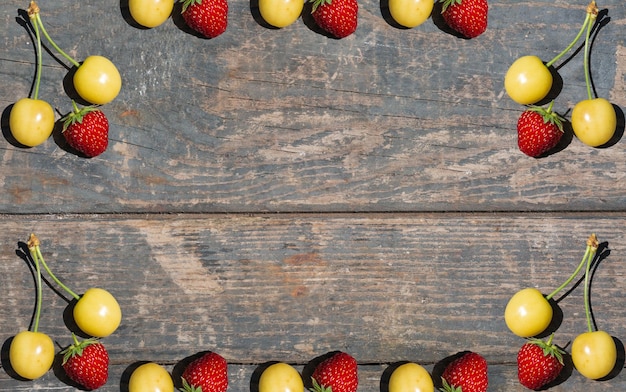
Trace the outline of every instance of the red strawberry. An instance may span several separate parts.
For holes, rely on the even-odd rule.
[[[357,21],[358,5],[357,0],[309,0],[313,3],[312,10],[312,16],[319,27],[333,35],[337,38],[343,38],[355,32],[357,27]]]
[[[224,33],[227,27],[228,13],[228,5],[227,0],[180,0],[182,3],[182,17],[190,28],[209,38],[214,38]]]
[[[79,110],[74,102],[74,111],[66,116],[64,120],[63,133],[66,140],[71,147],[89,157],[94,157],[104,152],[108,146],[108,137],[109,123],[104,113],[94,106],[85,107]]]
[[[213,352],[209,352],[196,359],[189,364],[184,371],[182,377],[183,381],[183,390],[189,392],[225,392],[228,386],[227,363],[223,357]]]
[[[523,345],[520,349],[517,356],[518,372],[518,378],[520,383],[528,389],[536,390],[548,384],[556,379],[559,375],[564,366],[562,356],[564,352],[556,346],[552,344],[552,336],[547,343],[538,339],[533,339]]]
[[[64,356],[62,366],[68,377],[88,390],[94,390],[106,384],[108,377],[108,373],[109,357],[104,345],[94,338],[86,339],[80,343],[74,334],[74,343],[66,349],[61,352]]]
[[[313,389],[314,392],[356,392],[358,384],[357,363],[355,359],[349,354],[342,352],[338,352],[317,365],[312,375]]]
[[[488,21],[488,5],[487,0],[438,0],[443,3],[442,10],[442,17],[449,27],[468,38],[474,38],[480,35],[486,30]]]
[[[562,119],[559,115],[551,111],[552,103],[547,109],[533,106],[524,111],[519,118],[517,123],[518,141],[518,148],[525,154],[532,157],[538,157],[555,147],[558,143],[563,135]]]
[[[473,352],[468,352],[451,362],[446,368],[443,373],[442,378],[443,387],[442,391],[449,392],[487,392],[488,383],[487,362],[481,355]]]

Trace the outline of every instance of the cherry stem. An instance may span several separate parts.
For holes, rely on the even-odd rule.
[[[595,249],[590,245],[588,239],[586,250],[583,256],[581,261],[575,270],[565,282],[558,287],[552,292],[545,297],[548,301],[568,285],[578,274],[584,265],[586,264],[589,257],[593,257],[593,254],[595,254]],[[597,250],[597,243],[596,248]]]
[[[595,255],[598,245],[597,239],[593,233],[588,242],[589,245],[592,249],[590,255],[587,260],[586,268],[585,272],[584,291],[584,302],[585,310],[588,332],[593,332],[592,320],[590,308],[589,291],[590,271],[591,265]]]
[[[58,279],[52,272],[45,261],[41,252],[38,239],[35,245],[31,248],[30,246],[29,249],[33,258],[37,263],[40,261],[44,268],[53,280],[69,294],[76,300],[80,299],[80,296],[75,293]],[[35,235],[31,235],[32,238]]]
[[[582,26],[578,33],[572,42],[560,53],[546,64],[546,67],[550,67],[552,65],[568,52],[569,52],[576,43],[580,38],[585,30],[586,27],[591,24],[590,21],[592,18],[592,12],[590,10],[595,7],[597,14],[597,9],[595,4],[595,0],[588,5],[587,10],[586,16]]]
[[[41,38],[40,34],[39,29],[36,23],[33,26],[35,31],[36,41],[36,54],[37,60],[35,82],[33,94],[33,99],[38,99],[39,90],[41,78],[42,68],[42,49]],[[32,2],[28,10],[29,17],[33,19],[33,15],[40,11],[36,3]]]
[[[595,1],[592,1],[592,4],[589,5],[587,15],[590,20],[588,24],[587,29],[585,40],[584,55],[584,67],[585,79],[587,90],[588,99],[590,100],[593,99],[591,84],[591,80],[589,68],[590,34],[591,34],[592,26],[595,24],[590,21],[595,21],[597,17],[598,11],[597,7],[595,5]]]
[[[34,25],[39,25],[40,28],[43,34],[51,45],[53,46],[56,51],[64,57],[75,66],[79,68],[80,64],[65,52],[55,43],[47,32],[43,24],[39,11],[39,7],[37,6],[35,1],[31,1],[31,5],[35,10],[30,17],[34,22]]]
[[[39,242],[38,238],[33,234],[31,234],[28,243],[29,250],[34,261],[37,275],[36,284],[37,295],[36,308],[33,327],[33,332],[37,332],[38,330],[42,304],[42,276],[40,266],[37,258],[33,254],[33,247],[38,246]]]

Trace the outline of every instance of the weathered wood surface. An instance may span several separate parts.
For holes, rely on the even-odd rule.
[[[0,228],[0,329],[3,346],[0,391],[75,390],[52,372],[34,383],[15,380],[6,367],[6,341],[28,325],[33,309],[33,277],[19,253],[19,244],[35,231],[43,241],[44,254],[59,276],[79,291],[93,285],[104,286],[118,296],[125,314],[120,331],[105,340],[112,357],[111,378],[104,391],[123,391],[128,371],[137,361],[154,360],[176,373],[181,360],[202,350],[217,350],[229,360],[232,391],[248,391],[254,370],[265,361],[284,360],[301,368],[318,356],[335,349],[351,351],[360,363],[360,392],[380,391],[385,369],[396,361],[415,360],[431,370],[445,357],[467,348],[484,353],[490,364],[491,391],[524,391],[516,379],[515,354],[522,341],[508,332],[501,316],[508,297],[519,288],[532,285],[547,291],[557,286],[581,259],[586,237],[595,231],[611,250],[595,271],[592,291],[593,311],[599,326],[623,341],[625,336],[624,269],[626,210],[626,154],[620,137],[609,148],[591,149],[568,135],[560,151],[541,159],[528,159],[516,149],[515,123],[523,108],[509,100],[502,89],[504,73],[513,59],[529,53],[549,60],[577,34],[586,2],[490,1],[489,30],[474,41],[455,38],[431,20],[410,31],[391,26],[378,1],[360,0],[358,32],[343,40],[329,39],[313,29],[306,18],[282,30],[267,29],[256,21],[249,1],[231,0],[228,32],[212,41],[194,37],[175,18],[152,30],[137,29],[127,17],[125,1],[39,1],[49,33],[78,60],[95,53],[107,56],[118,65],[125,83],[118,99],[103,108],[111,123],[109,150],[95,160],[71,154],[58,134],[39,147],[26,149],[13,144],[8,127],[9,105],[29,94],[35,69],[32,37],[16,19],[29,1],[1,1],[0,98],[2,113]],[[593,40],[592,68],[595,91],[617,105],[621,138],[626,104],[626,2],[614,0],[598,3],[609,15]],[[68,69],[45,53],[40,96],[64,114],[72,107],[62,84]],[[586,95],[581,52],[558,70],[564,83],[555,108],[564,113]],[[556,339],[564,345],[585,328],[580,287],[560,302],[565,316]],[[62,316],[67,301],[46,289],[42,327],[62,346],[70,341]],[[586,381],[575,371],[551,391],[626,390],[624,371],[603,382]]]
[[[621,230],[626,223],[626,213],[608,217],[574,213],[563,215],[424,214],[314,215],[148,215],[129,218],[110,216],[10,216],[0,220],[0,283],[3,299],[1,326],[4,340],[28,326],[33,306],[33,278],[27,265],[19,255],[19,244],[34,230],[42,240],[43,256],[60,278],[78,291],[94,286],[104,286],[117,296],[125,314],[121,328],[106,340],[113,363],[111,380],[104,390],[118,390],[123,371],[138,361],[151,360],[171,366],[201,350],[217,350],[231,362],[232,391],[247,390],[253,370],[266,361],[282,360],[302,366],[328,351],[345,350],[353,353],[363,368],[360,391],[377,391],[384,368],[397,361],[412,360],[430,367],[458,351],[470,349],[483,353],[492,367],[492,390],[524,390],[516,381],[515,355],[523,340],[510,334],[503,321],[503,308],[512,293],[529,285],[548,292],[564,281],[581,259],[586,237],[594,231],[609,249],[594,271],[592,290],[592,306],[597,325],[621,340],[626,336],[624,298],[626,241]],[[555,340],[565,345],[586,328],[580,286],[558,301],[564,316]],[[61,316],[67,302],[46,288],[40,330],[48,332],[60,345],[67,344],[70,336]],[[589,382],[574,371],[556,391],[622,390],[626,385],[623,371],[608,381]],[[0,372],[0,391],[37,386],[53,389],[63,385],[51,375],[34,383],[18,382]]]
[[[65,1],[40,1],[48,31],[59,44],[79,60],[93,54],[107,55],[119,66],[125,84],[117,100],[103,108],[111,122],[111,146],[103,156],[89,161],[68,153],[58,137],[35,149],[19,149],[6,140],[0,147],[3,169],[0,180],[6,194],[0,201],[0,211],[10,213],[99,212],[420,211],[616,210],[626,205],[626,157],[622,142],[605,149],[592,149],[569,137],[563,150],[544,159],[529,159],[517,151],[515,125],[522,108],[510,100],[503,91],[503,77],[510,63],[520,55],[535,54],[548,61],[572,40],[582,23],[586,2],[522,1],[491,1],[489,28],[480,38],[464,41],[444,31],[431,20],[412,30],[397,29],[384,19],[379,1],[361,1],[357,33],[343,40],[328,39],[301,20],[282,30],[268,29],[255,21],[248,1],[231,1],[228,31],[214,40],[197,39],[171,20],[152,30],[140,30],[124,18],[124,1],[73,2]],[[599,2],[608,18],[594,39],[591,66],[595,91],[619,107],[620,131],[624,126],[622,108],[626,106],[626,41],[623,31],[626,20],[626,4],[621,0]],[[1,4],[4,49],[0,57],[0,104],[4,109],[2,128],[6,136],[9,105],[28,94],[34,74],[34,52],[30,36],[17,21],[18,9],[28,6],[28,0],[9,0]],[[558,70],[565,83],[554,107],[563,114],[586,96],[581,52]],[[72,107],[62,85],[67,69],[46,54],[41,95],[63,114]]]

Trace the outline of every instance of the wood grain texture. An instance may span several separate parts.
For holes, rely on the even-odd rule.
[[[85,160],[67,152],[59,135],[38,148],[22,149],[10,143],[7,118],[12,103],[28,94],[34,73],[32,38],[15,19],[28,2],[12,0],[1,3],[4,46],[0,56],[0,104],[4,109],[2,128],[7,140],[0,144],[0,162],[12,170],[0,171],[0,180],[6,196],[0,200],[1,213],[211,212],[430,211],[620,210],[626,205],[624,179],[626,157],[620,140],[610,148],[592,149],[567,136],[562,151],[543,159],[529,159],[517,150],[515,124],[523,108],[509,100],[503,90],[503,77],[510,63],[521,55],[536,54],[548,61],[574,38],[583,20],[585,4],[547,1],[491,1],[488,32],[473,41],[456,38],[431,19],[416,29],[405,30],[392,27],[378,1],[361,1],[358,32],[343,40],[329,39],[312,28],[307,17],[282,30],[267,29],[256,21],[249,1],[231,1],[228,31],[214,40],[199,39],[187,32],[177,17],[152,30],[137,29],[125,16],[124,1],[74,2],[67,1],[41,2],[45,24],[61,46],[79,59],[95,53],[110,57],[118,66],[125,82],[119,98],[103,108],[111,123],[109,150],[97,159]],[[620,135],[624,126],[622,107],[626,104],[625,38],[626,4],[621,0],[601,1],[606,21],[594,36],[591,66],[596,94],[609,98],[618,107]],[[565,114],[586,95],[582,66],[582,53],[558,64],[563,86],[554,108]],[[65,67],[46,54],[41,95],[63,114],[72,107],[63,87]]]
[[[74,390],[57,370],[32,383],[13,379],[6,356],[11,336],[29,327],[34,305],[34,277],[21,245],[33,231],[42,239],[44,256],[59,277],[79,292],[93,286],[103,286],[117,296],[125,316],[119,331],[105,340],[112,360],[110,381],[102,391],[124,391],[129,372],[138,361],[157,361],[179,376],[182,361],[200,351],[216,350],[230,362],[231,391],[249,391],[257,368],[268,361],[286,361],[305,371],[311,360],[334,349],[351,352],[360,363],[360,392],[384,392],[385,372],[392,363],[411,359],[434,372],[447,356],[469,349],[483,353],[489,362],[491,391],[523,391],[516,379],[515,356],[523,341],[509,333],[503,321],[503,307],[514,292],[529,285],[547,292],[558,286],[580,261],[587,236],[594,231],[608,246],[593,273],[592,304],[596,324],[616,337],[621,345],[619,365],[611,379],[595,383],[570,370],[553,391],[625,390],[623,339],[626,335],[624,315],[626,195],[626,156],[622,139],[626,101],[626,3],[622,0],[601,1],[603,22],[594,35],[591,64],[595,94],[610,99],[618,112],[618,137],[609,148],[588,148],[567,133],[558,153],[532,160],[517,151],[515,125],[522,108],[506,97],[502,81],[509,64],[521,55],[535,54],[548,61],[574,38],[583,20],[585,5],[562,1],[490,1],[489,30],[479,38],[465,41],[449,33],[436,17],[414,29],[399,29],[388,19],[384,1],[360,0],[358,32],[339,41],[320,34],[306,15],[284,30],[269,29],[258,21],[253,1],[230,0],[229,29],[211,41],[191,35],[177,15],[154,30],[139,29],[128,17],[126,0],[80,1],[40,1],[45,25],[58,44],[79,60],[96,53],[110,57],[121,70],[124,85],[118,99],[102,108],[111,122],[109,150],[95,159],[83,159],[69,151],[58,131],[46,144],[28,149],[14,144],[7,123],[12,103],[30,94],[35,68],[33,38],[19,18],[28,1],[7,0],[0,3],[0,95],[2,138],[0,142],[0,265],[2,364],[0,391]],[[49,101],[61,116],[72,108],[65,61],[45,53],[40,97]],[[557,64],[563,82],[554,107],[564,114],[586,95],[580,50]],[[46,287],[41,327],[61,347],[71,342],[65,313],[69,297]],[[564,315],[555,340],[564,346],[585,329],[581,285],[558,301]]]
[[[490,381],[490,390],[499,391],[526,392],[529,391],[518,383],[516,370],[510,366],[492,365],[488,370]],[[549,389],[550,392],[582,392],[591,390],[601,392],[621,390],[623,384],[613,382],[609,383],[602,383],[586,380],[575,372],[568,381],[554,386]],[[49,373],[35,384],[30,383],[14,384],[0,378],[0,391],[6,391],[17,392],[39,390],[62,391],[75,391],[76,389],[69,385],[60,383],[53,373]],[[369,365],[359,366],[358,372],[359,376],[359,391],[388,392],[385,383],[381,383],[381,377],[385,376],[391,365]],[[254,391],[250,381],[260,366],[248,365],[229,364],[229,391]],[[127,391],[126,384],[129,376],[127,371],[134,366],[113,365],[110,369],[110,382],[97,391]],[[176,374],[177,368],[173,365],[166,365],[165,368]],[[424,367],[430,371],[433,367],[428,365]],[[295,367],[299,370],[303,369],[302,365]]]
[[[521,390],[514,380],[516,351],[524,341],[512,335],[504,325],[503,310],[511,294],[524,287],[537,287],[547,293],[564,281],[581,259],[587,236],[594,231],[607,246],[592,278],[592,307],[597,326],[621,340],[626,336],[624,308],[624,233],[616,230],[626,225],[626,214],[602,218],[587,214],[418,214],[320,215],[300,214],[247,216],[241,215],[144,215],[136,217],[96,216],[11,216],[0,220],[0,283],[4,303],[0,327],[5,344],[15,333],[27,328],[33,307],[33,278],[27,264],[19,255],[19,244],[34,230],[41,240],[45,259],[58,276],[78,292],[92,286],[104,287],[116,295],[125,315],[119,331],[106,339],[115,371],[107,390],[118,390],[121,372],[138,361],[150,360],[171,366],[200,351],[216,350],[235,366],[233,390],[247,390],[254,367],[276,359],[303,366],[328,351],[344,350],[353,354],[366,371],[359,391],[378,391],[382,372],[391,363],[409,359],[431,367],[458,351],[473,350],[482,353],[493,366],[492,390]],[[585,328],[581,286],[558,300],[563,316],[555,340],[564,346]],[[59,345],[68,344],[70,337],[62,316],[67,304],[62,297],[46,289],[40,330],[48,332]],[[623,370],[607,381],[590,383],[575,372],[559,387],[571,391],[620,389],[626,386]],[[0,391],[34,385],[46,389],[59,384],[51,377],[25,385],[0,372]]]

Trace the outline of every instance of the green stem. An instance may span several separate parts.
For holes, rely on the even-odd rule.
[[[592,246],[588,244],[584,255],[583,256],[581,261],[575,270],[565,282],[558,287],[545,298],[549,300],[559,292],[569,284],[578,274],[582,268],[586,263],[592,252],[595,253],[592,249]]]
[[[38,98],[42,69],[42,49],[41,38],[40,34],[39,29],[36,23],[33,24],[37,43],[37,52],[36,54],[37,58],[36,73],[34,89],[33,95],[33,99],[37,100]]]
[[[41,252],[39,245],[37,244],[34,248],[34,250],[36,254],[44,268],[53,280],[69,294],[74,298],[77,300],[81,297],[78,295],[60,281],[52,272],[46,263]]]
[[[587,90],[588,99],[590,100],[593,99],[591,85],[590,73],[589,68],[589,41],[592,27],[593,23],[588,23],[587,30],[585,39],[584,58],[584,67],[585,79]],[[587,15],[590,16],[590,14]],[[592,19],[595,20],[595,18]]]
[[[38,330],[42,304],[42,292],[43,294],[42,285],[42,276],[39,261],[36,253],[31,245],[31,241],[29,239],[29,250],[34,261],[37,275],[36,284],[37,295],[35,316],[34,319],[33,332],[37,332]],[[30,239],[35,238],[37,244],[38,240],[32,234]]]
[[[47,32],[44,26],[39,13],[36,13],[34,16],[36,24],[39,25],[43,34],[51,45],[53,46],[56,51],[64,57],[75,66],[78,67],[81,65],[78,62],[66,53],[54,42]]]
[[[589,22],[591,18],[590,14],[588,13],[587,12],[585,20],[581,28],[573,41],[560,53],[546,64],[546,67],[550,67],[552,65],[568,52],[568,51],[572,49],[572,48],[580,38],[586,27],[590,24]]]
[[[595,253],[595,248],[591,255],[588,259],[585,272],[584,293],[584,303],[588,332],[593,332],[592,321],[591,316],[589,294],[589,287],[591,260],[593,260]]]

